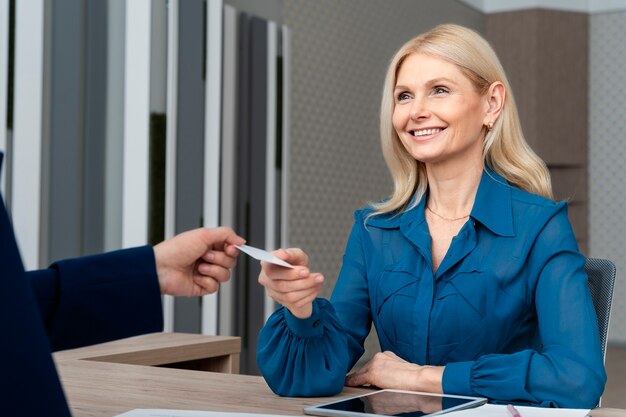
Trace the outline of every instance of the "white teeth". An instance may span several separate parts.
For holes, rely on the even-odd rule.
[[[420,136],[432,135],[440,132],[443,130],[438,128],[436,129],[428,129],[416,130],[412,132],[413,136],[417,137]]]

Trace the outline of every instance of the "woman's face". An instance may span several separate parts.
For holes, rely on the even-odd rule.
[[[399,69],[394,91],[395,103],[393,114],[393,125],[406,150],[416,159],[427,164],[474,163],[482,163],[483,126],[487,121],[487,111],[489,107],[486,98],[478,94],[471,82],[460,70],[457,66],[444,60],[427,55],[417,53],[408,56]]]

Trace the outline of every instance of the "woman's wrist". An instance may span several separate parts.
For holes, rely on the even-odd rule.
[[[307,305],[300,307],[288,307],[288,309],[293,316],[299,319],[306,319],[310,317],[312,315],[313,309],[312,303],[308,303]]]
[[[417,390],[422,391],[436,393],[443,393],[442,385],[443,373],[445,366],[435,366],[425,365],[420,367],[418,374]]]

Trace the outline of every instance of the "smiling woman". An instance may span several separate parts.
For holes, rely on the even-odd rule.
[[[455,65],[441,59],[417,53],[406,57],[398,72],[396,86],[394,90],[396,99],[392,120],[395,131],[407,152],[417,161],[430,164],[443,163],[446,169],[452,165],[480,166],[482,160],[483,140],[485,133],[484,127],[496,119],[500,112],[504,96],[502,83],[493,83],[487,92],[482,94],[476,90],[472,83]]]
[[[528,191],[552,199],[550,176],[545,164],[528,145],[523,135],[513,94],[501,64],[488,42],[472,30],[455,25],[442,25],[409,41],[393,57],[386,76],[381,107],[381,140],[384,155],[394,181],[394,191],[389,199],[373,206],[380,214],[394,211],[406,205],[413,196],[416,203],[424,194],[428,184],[424,162],[410,153],[398,139],[399,133],[395,123],[399,97],[404,82],[400,77],[402,73],[409,77],[426,76],[425,70],[434,78],[424,80],[439,95],[448,95],[465,87],[468,95],[472,89],[476,96],[485,100],[489,97],[498,100],[495,104],[501,108],[480,126],[484,139],[481,144],[484,160],[506,178],[510,183]],[[453,73],[452,78],[446,78],[445,72],[438,72],[439,68]],[[420,63],[411,62],[418,60],[417,55],[421,56],[421,67],[415,67]]]
[[[606,380],[594,307],[589,293],[583,255],[579,251],[567,215],[567,204],[553,202],[549,175],[544,164],[525,142],[509,84],[494,51],[479,34],[458,25],[442,25],[406,43],[391,60],[384,87],[381,111],[381,138],[384,155],[395,184],[391,197],[356,212],[340,274],[330,302],[317,297],[325,277],[309,270],[309,257],[299,249],[279,250],[274,254],[295,266],[292,270],[265,263],[258,279],[272,298],[283,306],[272,315],[259,336],[257,361],[270,387],[279,395],[320,396],[339,393],[344,384],[484,397],[498,401],[557,407],[591,408],[598,402]],[[363,367],[345,376],[364,352],[363,343],[374,323],[382,351]]]

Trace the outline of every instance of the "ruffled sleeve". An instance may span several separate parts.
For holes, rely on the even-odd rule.
[[[332,306],[326,299],[316,299],[313,303],[313,313],[308,319],[298,319],[282,306],[271,316],[259,335],[257,359],[260,369],[272,391],[281,396],[332,396],[342,391],[349,364],[346,335],[335,314]]]
[[[331,298],[332,302],[319,298],[313,302],[313,315],[304,321],[295,317],[282,306],[271,316],[259,335],[257,354],[258,365],[269,386],[275,393],[285,396],[327,396],[339,393],[343,388],[346,374],[364,353],[363,343],[371,328],[371,319],[364,251],[361,236],[364,225],[360,212],[356,212],[354,225],[349,238],[343,260],[343,265]]]

